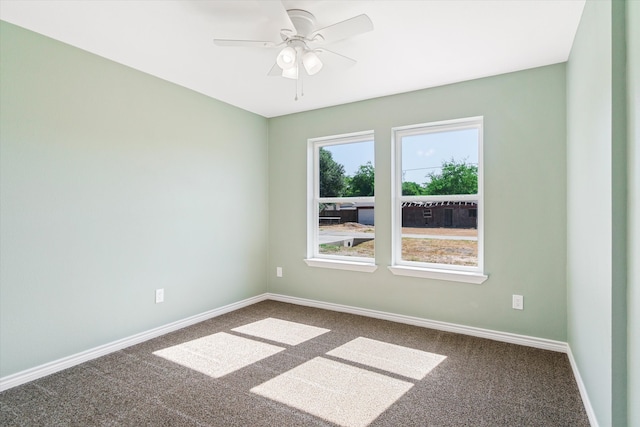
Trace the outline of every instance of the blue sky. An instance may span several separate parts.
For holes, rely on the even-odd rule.
[[[440,172],[440,167],[444,161],[449,161],[453,158],[458,162],[462,161],[478,165],[478,129],[466,129],[403,137],[402,142],[402,160],[403,182],[411,181],[422,184],[428,181],[427,174]]]
[[[423,185],[428,179],[427,174],[431,172],[439,173],[443,161],[449,161],[452,157],[457,161],[465,161],[472,164],[478,164],[478,129],[466,129],[403,137],[402,143],[402,159],[403,181],[412,181]],[[346,175],[351,176],[357,171],[360,165],[365,165],[369,160],[375,166],[374,158],[375,154],[373,141],[325,146],[324,148],[332,153],[333,159],[344,166]]]
[[[374,158],[375,153],[373,141],[366,141],[364,142],[352,143],[327,146],[323,148],[332,153],[333,160],[343,165],[345,169],[345,174],[352,177],[358,169],[360,165],[365,165],[367,161],[371,161],[372,165],[375,165]]]

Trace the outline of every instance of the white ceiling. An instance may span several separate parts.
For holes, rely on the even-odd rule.
[[[582,12],[586,0],[505,0],[353,1],[309,0],[215,1],[193,0],[169,1],[59,0],[0,0],[0,19],[42,34],[263,116],[271,117],[557,63],[567,60]],[[331,50],[356,59],[358,64],[347,68],[329,63],[317,74],[304,80],[305,96],[295,101],[295,81],[279,77],[270,77],[266,75],[274,63],[278,49],[214,47],[213,38],[268,40],[279,41],[279,30],[285,26],[284,9],[305,9],[314,14],[319,28],[365,13],[373,20],[374,30],[327,46]]]

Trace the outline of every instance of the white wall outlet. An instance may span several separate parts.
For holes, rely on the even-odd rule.
[[[514,309],[523,310],[524,306],[524,297],[521,295],[513,295],[512,298],[512,308]]]
[[[156,304],[164,302],[164,289],[156,289],[155,292],[155,302]]]
[[[283,272],[282,267],[277,267],[276,270],[276,275],[277,277],[281,277],[283,276]]]

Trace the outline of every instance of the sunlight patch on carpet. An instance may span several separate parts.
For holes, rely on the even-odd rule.
[[[152,354],[215,378],[218,378],[285,350],[284,348],[220,332],[215,334],[156,351]]]
[[[359,337],[325,354],[329,355],[414,379],[421,380],[433,369],[447,357],[445,356],[362,337]]]
[[[284,320],[272,318],[265,318],[265,319],[232,329],[233,331],[274,341],[290,345],[296,345],[321,335],[331,330],[322,328]]]
[[[252,392],[298,409],[345,427],[362,427],[367,426],[404,394],[413,387],[412,383],[407,382],[324,358],[317,357],[250,390]]]

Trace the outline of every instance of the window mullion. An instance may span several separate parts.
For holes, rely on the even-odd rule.
[[[476,201],[479,199],[478,194],[470,194],[466,195],[447,195],[425,196],[400,196],[399,198],[400,202],[444,202],[449,201],[453,202]]]
[[[368,196],[366,197],[322,197],[317,199],[318,203],[335,204],[360,203],[375,202],[375,196]]]

